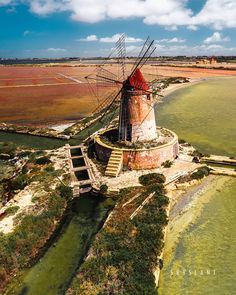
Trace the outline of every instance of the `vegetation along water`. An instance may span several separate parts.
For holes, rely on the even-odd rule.
[[[197,209],[196,218],[181,232],[180,228],[172,227],[168,235],[159,292],[164,295],[175,294],[232,294],[233,282],[236,267],[235,263],[236,259],[233,249],[236,239],[234,228],[236,224],[235,215],[236,199],[233,193],[236,185],[235,179],[218,177],[214,183],[215,189],[207,190],[199,200],[202,206],[196,205]],[[236,124],[235,103],[235,78],[210,80],[176,92],[170,95],[165,102],[157,107],[157,116],[158,124],[169,128],[177,132],[180,138],[190,142],[203,152],[230,155],[235,155],[235,149],[234,140]],[[52,245],[41,260],[30,270],[25,271],[19,281],[13,283],[7,294],[55,294],[59,294],[63,292],[84,255],[93,235],[101,220],[98,214],[106,214],[99,205],[94,203],[87,198],[80,200],[71,221],[61,234],[54,246]],[[7,134],[0,132],[0,141],[13,141],[20,145],[25,145],[36,148],[54,148],[60,146],[65,142],[54,140],[14,134]],[[177,271],[184,270],[198,270],[197,280],[195,275],[177,275]],[[211,275],[200,275],[201,268],[203,271],[212,270]],[[79,143],[81,138],[77,137],[73,142]],[[188,210],[192,214],[192,209]]]

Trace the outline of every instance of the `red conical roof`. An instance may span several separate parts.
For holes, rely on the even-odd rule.
[[[132,75],[128,80],[129,80],[129,84],[137,90],[141,90],[146,91],[150,88],[149,87],[142,74],[140,70],[141,69],[136,69],[134,73]]]

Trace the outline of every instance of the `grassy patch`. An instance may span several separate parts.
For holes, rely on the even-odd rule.
[[[169,199],[163,195],[162,183],[151,184],[154,179],[163,182],[163,177],[149,174],[148,185],[145,177],[145,187],[130,188],[122,190],[119,195],[118,202],[107,223],[98,234],[90,250],[88,258],[80,268],[69,289],[66,294],[91,294],[95,295],[104,294],[157,294],[155,283],[155,279],[153,273],[158,263],[157,258],[161,253],[163,246],[163,227],[167,225],[166,207],[169,203]],[[141,205],[142,207],[132,219],[131,216]],[[146,201],[152,192],[153,196]]]
[[[18,206],[11,206],[9,207],[5,210],[5,213],[8,215],[13,215],[18,211],[20,207]]]

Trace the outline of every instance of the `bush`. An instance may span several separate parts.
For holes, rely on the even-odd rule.
[[[35,163],[39,165],[43,165],[51,163],[51,161],[48,156],[44,156],[42,157],[41,157],[35,160]]]
[[[153,193],[151,192],[159,193],[163,193],[164,191],[164,185],[161,183],[157,183],[150,185],[145,188],[145,192],[148,194]]]
[[[23,151],[17,154],[20,158],[22,158],[27,157],[31,155],[33,153],[30,151]]]
[[[100,187],[100,192],[102,193],[106,193],[108,189],[108,186],[106,184],[102,184]]]
[[[167,196],[163,195],[157,195],[156,193],[157,200],[158,198],[158,203],[160,207],[165,206],[167,206],[169,203],[169,198]]]
[[[209,168],[206,166],[198,168],[198,170],[196,172],[192,173],[191,178],[194,179],[201,179],[205,176],[208,176],[209,174],[210,168]]]
[[[21,172],[23,173],[21,174],[27,174],[27,173],[29,170],[27,165],[24,165]]]
[[[171,167],[173,163],[169,160],[166,160],[166,161],[162,163],[162,166],[165,168],[170,168]]]
[[[143,175],[139,177],[139,181],[141,185],[147,186],[152,184],[159,183],[161,184],[165,182],[166,180],[164,175],[163,174],[155,173],[151,173],[149,174]]]
[[[179,144],[185,144],[187,142],[183,139],[179,139]]]
[[[21,190],[25,188],[29,183],[29,179],[27,175],[26,174],[22,174],[18,176],[13,180],[12,179],[11,186],[13,190],[17,190],[19,189]]]
[[[46,167],[45,167],[44,171],[49,172],[54,172],[55,170],[55,168],[51,165]]]
[[[18,206],[11,206],[9,207],[5,210],[5,213],[8,215],[13,215],[18,211],[20,207]]]
[[[200,158],[204,156],[202,153],[197,150],[196,150],[194,151],[193,151],[192,155],[193,157],[197,157]]]
[[[60,184],[57,188],[57,189],[59,192],[61,197],[66,199],[69,200],[73,198],[73,192],[71,187],[69,186],[65,186],[67,185]]]

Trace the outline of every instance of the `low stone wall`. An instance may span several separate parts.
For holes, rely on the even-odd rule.
[[[176,134],[169,130],[168,130],[174,137],[168,143],[149,148],[136,149],[128,148],[121,148],[115,147],[104,142],[102,140],[99,134],[95,137],[95,148],[96,154],[99,160],[103,162],[108,162],[112,150],[119,150],[123,152],[123,165],[131,169],[137,170],[146,169],[151,169],[159,167],[164,162],[168,160],[172,161],[178,156],[179,152],[178,142],[178,138]]]

